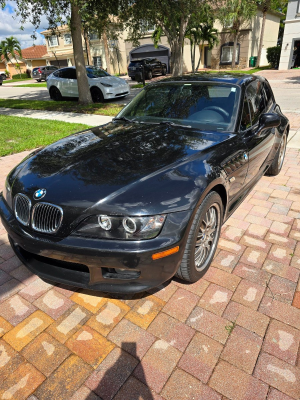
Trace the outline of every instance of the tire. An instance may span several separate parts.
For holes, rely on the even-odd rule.
[[[181,264],[175,276],[179,278],[192,283],[198,281],[207,271],[213,259],[217,246],[223,221],[223,203],[218,193],[211,191],[205,198],[196,212],[188,237]],[[207,230],[206,235],[200,230]],[[212,223],[215,219],[215,224]],[[197,251],[198,261],[196,256]],[[210,229],[210,222],[212,226]],[[215,229],[214,232],[210,230]]]
[[[92,99],[94,103],[103,103],[104,101],[104,97],[102,92],[99,88],[95,87],[92,87],[91,89],[91,93]]]
[[[153,75],[152,76],[152,71],[149,71],[147,74],[147,79],[150,80],[151,80]]]
[[[135,77],[131,77],[131,80],[135,81]]]
[[[36,79],[37,82],[41,82],[41,79]]]
[[[279,174],[282,168],[284,161],[286,149],[287,141],[287,135],[285,132],[282,137],[282,138],[281,142],[274,159],[272,163],[268,169],[266,173],[267,176],[275,176]]]
[[[2,86],[2,82],[0,82],[0,86]]]
[[[57,87],[53,86],[52,86],[49,91],[50,97],[52,100],[56,101],[60,101],[62,100],[62,96],[61,93]]]
[[[165,76],[167,72],[166,68],[163,68],[162,73],[163,76]]]

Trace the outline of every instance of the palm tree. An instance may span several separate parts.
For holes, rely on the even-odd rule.
[[[1,50],[0,51],[7,62],[11,62],[13,66],[17,69],[19,69],[20,76],[21,78],[21,72],[20,67],[18,68],[18,64],[15,65],[12,60],[16,57],[16,53],[21,59],[22,55],[21,46],[19,41],[15,37],[11,36],[2,41],[1,40],[0,46]]]

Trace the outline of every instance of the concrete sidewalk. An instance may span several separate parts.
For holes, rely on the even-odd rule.
[[[24,117],[47,120],[56,120],[65,122],[86,124],[92,126],[102,125],[107,123],[111,121],[113,117],[106,116],[100,115],[96,115],[77,113],[66,112],[50,111],[28,110],[4,108],[0,108],[0,115]]]

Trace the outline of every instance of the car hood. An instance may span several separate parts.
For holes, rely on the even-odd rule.
[[[89,82],[90,81],[95,83],[96,82],[111,84],[113,86],[124,85],[128,84],[127,83],[124,79],[112,76],[108,76],[104,77],[94,78],[89,78]]]
[[[205,160],[208,149],[228,139],[232,135],[224,133],[203,133],[186,128],[181,128],[162,125],[113,122],[106,125],[72,135],[43,149],[19,165],[11,174],[13,178],[12,195],[22,192],[28,195],[34,205],[33,193],[41,187],[47,191],[43,201],[61,206],[64,210],[64,216],[69,213],[70,222],[79,216],[83,216],[97,211],[118,215],[131,214],[148,215],[188,208],[191,194],[195,188],[195,174],[199,175],[199,167],[194,172],[191,160],[198,160],[202,166],[201,175],[205,176],[210,168]]]

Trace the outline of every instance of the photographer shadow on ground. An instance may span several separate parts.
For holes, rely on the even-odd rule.
[[[135,342],[122,342],[121,349],[115,348],[106,359],[100,365],[97,369],[98,373],[97,380],[99,383],[92,389],[102,400],[154,400],[151,390],[147,385],[146,378],[139,358],[137,355],[137,347]],[[106,369],[113,360],[114,364],[108,369]],[[138,379],[132,374],[135,369]]]

